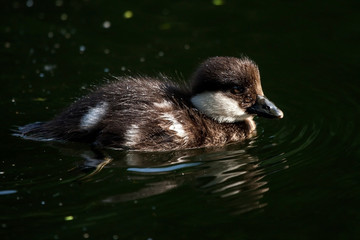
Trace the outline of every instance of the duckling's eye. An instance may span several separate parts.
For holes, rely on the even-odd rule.
[[[235,86],[230,90],[232,94],[240,94],[244,92],[244,88],[237,86]]]

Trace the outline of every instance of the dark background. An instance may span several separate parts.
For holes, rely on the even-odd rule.
[[[0,94],[1,125],[0,208],[0,239],[28,238],[33,239],[320,239],[356,239],[360,235],[359,152],[359,56],[359,1],[100,1],[92,0],[76,1],[56,0],[46,1],[28,0],[24,1],[1,1],[0,6],[1,29],[0,48],[1,87]],[[189,78],[200,62],[211,56],[241,56],[244,53],[259,64],[265,94],[283,110],[285,118],[278,121],[256,119],[260,134],[253,140],[224,148],[162,153],[131,153],[124,151],[107,151],[114,160],[94,176],[88,160],[90,149],[85,145],[38,143],[11,136],[11,129],[31,122],[48,120],[61,110],[112,75],[130,75],[141,74],[155,76],[162,72],[177,81]],[[167,167],[151,173],[143,173],[145,167]],[[132,11],[131,19],[124,16],[126,11]],[[191,165],[182,165],[182,161]]]

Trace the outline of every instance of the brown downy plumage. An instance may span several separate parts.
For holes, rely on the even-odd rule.
[[[283,113],[271,102],[265,98],[261,87],[259,70],[256,64],[248,58],[220,57],[214,57],[204,61],[195,72],[189,84],[185,86],[179,86],[163,76],[158,79],[147,77],[122,77],[111,83],[102,86],[88,95],[75,102],[66,110],[48,122],[29,124],[19,128],[15,135],[30,139],[37,140],[75,141],[95,144],[100,147],[106,147],[150,151],[158,151],[223,145],[232,142],[240,141],[250,137],[255,133],[255,124],[251,118],[256,115],[272,118],[283,118]]]

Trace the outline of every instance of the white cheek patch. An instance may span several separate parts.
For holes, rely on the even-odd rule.
[[[80,128],[83,129],[87,130],[93,127],[99,123],[105,115],[108,109],[108,103],[106,102],[102,102],[98,104],[93,108],[89,109],[89,111],[81,118],[80,123]]]
[[[162,118],[166,120],[171,122],[171,126],[169,128],[170,130],[175,131],[178,136],[184,138],[188,137],[181,123],[179,123],[179,122],[172,114],[166,113],[162,115]]]
[[[221,123],[223,122],[232,123],[244,120],[252,116],[245,112],[245,110],[240,107],[237,101],[233,99],[228,97],[224,94],[220,92],[203,92],[205,93],[198,94],[191,98],[193,105],[206,115],[216,120]]]

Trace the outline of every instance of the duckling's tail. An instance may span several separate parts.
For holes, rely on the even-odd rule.
[[[37,122],[29,124],[28,124],[24,126],[16,127],[14,128],[16,129],[12,129],[12,135],[17,137],[21,137],[25,139],[40,141],[51,141],[56,140],[56,139],[48,135],[50,134],[46,131],[46,122]]]

